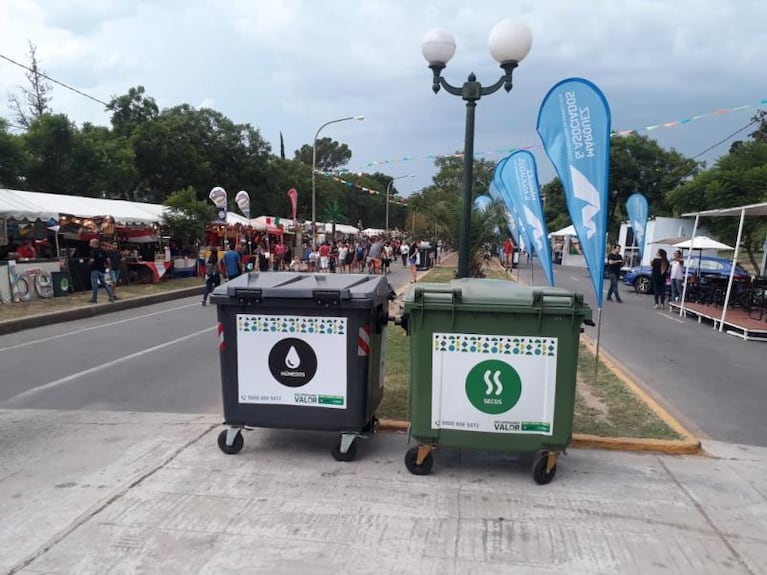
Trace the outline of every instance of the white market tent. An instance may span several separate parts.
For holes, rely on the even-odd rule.
[[[549,233],[548,236],[550,238],[556,237],[573,236],[577,236],[577,232],[572,224],[571,225],[556,231]]]
[[[724,324],[731,294],[737,260],[741,243],[744,222],[746,215],[753,216],[767,216],[767,202],[764,203],[752,204],[736,207],[721,209],[716,209],[682,214],[683,217],[695,217],[691,241],[694,243],[699,222],[701,217],[739,217],[739,224],[736,243],[734,251],[730,273],[721,318],[719,324],[719,331],[722,332],[724,328]],[[687,286],[687,276],[685,275],[682,300],[680,310],[680,315],[684,315],[685,305],[685,298]]]
[[[118,225],[142,224],[160,224],[166,207],[161,205],[110,199],[85,197],[4,189],[0,189],[0,217],[11,219],[33,221],[39,218],[40,220],[58,219],[61,214],[66,214],[82,217],[112,216]]]
[[[698,236],[676,243],[672,244],[674,247],[682,249],[703,250],[734,250],[735,248],[726,244],[717,241],[707,236]]]

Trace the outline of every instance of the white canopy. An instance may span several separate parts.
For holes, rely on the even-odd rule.
[[[578,236],[573,224],[569,226],[548,234],[548,238],[563,236]]]
[[[0,189],[0,217],[12,219],[33,221],[37,219],[46,220],[53,218],[57,220],[62,213],[82,217],[112,216],[117,224],[157,224],[161,223],[165,207],[159,204],[153,204],[110,199],[86,197],[14,190]]]
[[[674,247],[684,249],[709,250],[733,250],[733,247],[717,241],[707,236],[698,236],[673,244]]]

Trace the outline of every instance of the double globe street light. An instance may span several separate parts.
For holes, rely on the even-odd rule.
[[[353,116],[345,117],[329,121],[320,126],[314,136],[312,148],[312,250],[316,245],[316,150],[317,142],[320,132],[327,126],[336,123],[353,120],[364,121],[364,116],[359,115],[357,116]]]
[[[503,70],[503,74],[499,80],[490,86],[484,87],[477,81],[474,73],[469,74],[467,81],[460,87],[450,85],[440,74],[455,53],[456,43],[452,34],[447,30],[436,28],[426,33],[422,41],[422,53],[433,73],[433,82],[432,89],[436,95],[442,87],[450,94],[462,97],[466,102],[466,117],[464,157],[462,204],[462,213],[459,244],[458,278],[470,277],[470,247],[475,115],[476,102],[482,97],[494,93],[502,87],[508,92],[512,89],[512,72],[528,53],[531,47],[532,37],[529,28],[522,22],[507,19],[498,22],[490,32],[488,42],[490,53]]]

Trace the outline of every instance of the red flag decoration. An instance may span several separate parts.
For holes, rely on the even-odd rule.
[[[291,188],[286,192],[289,198],[291,203],[291,211],[292,219],[295,220],[297,212],[297,197],[298,193],[295,188]]]

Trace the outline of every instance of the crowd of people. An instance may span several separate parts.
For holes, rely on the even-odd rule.
[[[223,281],[229,281],[246,271],[298,271],[314,273],[352,273],[389,274],[395,262],[409,269],[412,284],[416,281],[417,270],[422,263],[421,258],[424,250],[419,243],[378,237],[347,239],[333,242],[323,241],[312,248],[309,243],[297,252],[289,243],[274,242],[269,246],[262,244],[257,245],[250,256],[244,256],[242,246],[225,244],[224,253],[220,253],[217,247],[209,246],[202,255],[205,265],[205,291],[201,305],[206,305],[209,294]],[[441,245],[433,246],[433,254],[428,261],[439,262]]]

